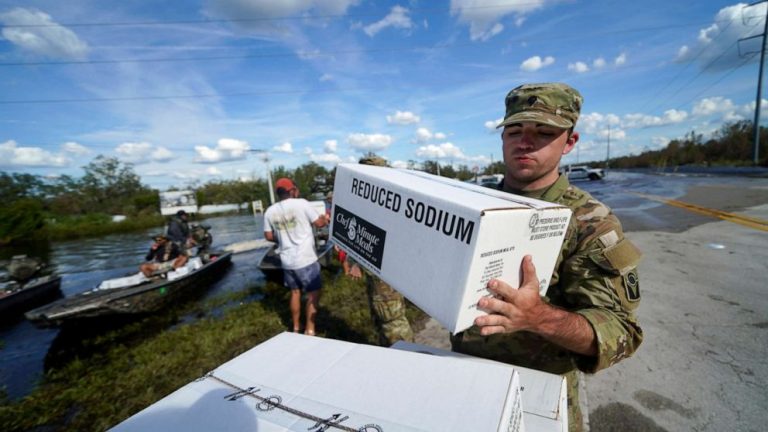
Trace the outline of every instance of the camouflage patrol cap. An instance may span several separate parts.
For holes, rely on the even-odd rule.
[[[533,122],[553,126],[558,128],[567,129],[574,127],[579,116],[581,107],[583,103],[583,98],[578,91],[563,83],[540,83],[522,85],[508,92],[505,101],[506,111],[504,119],[497,127],[503,127],[511,124],[523,122]]]
[[[386,160],[384,158],[377,156],[363,156],[359,161],[359,163],[365,165],[386,166],[388,165]]]

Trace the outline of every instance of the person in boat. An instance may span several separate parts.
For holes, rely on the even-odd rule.
[[[322,284],[319,263],[316,253],[314,233],[312,227],[321,228],[329,222],[326,215],[318,212],[304,199],[299,197],[299,190],[291,179],[281,177],[275,184],[278,202],[270,206],[264,213],[264,239],[278,243],[277,251],[281,260],[285,287],[291,290],[290,307],[294,332],[299,332],[301,325],[301,291],[307,292],[305,334],[314,335],[316,331],[315,319]]]
[[[165,234],[159,234],[153,237],[154,241],[145,258],[146,262],[140,266],[140,270],[146,277],[150,277],[154,274],[158,274],[182,267],[186,264],[188,257],[182,253],[178,245],[170,240]]]
[[[610,209],[586,192],[569,184],[567,177],[558,173],[561,157],[575,148],[580,134],[574,130],[584,100],[578,91],[563,83],[522,84],[510,91],[505,98],[505,116],[500,125],[503,157],[506,169],[505,177],[498,187],[503,191],[568,206],[573,212],[550,284],[544,296],[539,295],[539,279],[530,256],[523,258],[521,286],[515,289],[499,279],[491,279],[486,286],[493,295],[480,299],[477,307],[489,313],[475,319],[473,327],[451,337],[452,349],[458,352],[562,375],[567,379],[569,429],[577,432],[584,428],[578,401],[580,372],[593,373],[611,366],[633,354],[643,341],[643,333],[636,316],[640,296],[637,266],[642,254],[624,235],[620,222]]]
[[[179,210],[169,221],[167,226],[166,233],[168,239],[179,247],[179,249],[182,253],[187,254],[188,247],[190,247],[194,244],[194,240],[192,238],[188,220],[188,216],[187,212],[183,210]]]
[[[414,342],[414,333],[406,315],[406,305],[404,297],[397,291],[378,277],[362,269],[351,257],[347,255],[346,259],[347,263],[344,267],[345,274],[354,279],[360,279],[365,273],[366,291],[371,315],[379,337],[379,344],[383,346],[390,346],[398,341]],[[365,156],[359,160],[359,164],[379,166],[387,166],[386,159],[374,155]]]

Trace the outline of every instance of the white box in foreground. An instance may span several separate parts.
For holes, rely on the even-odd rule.
[[[559,375],[522,367],[514,366],[520,377],[520,384],[524,423],[528,431],[547,432],[568,432],[569,426],[567,403],[567,385],[566,378]],[[391,348],[400,350],[473,361],[499,363],[495,361],[444,350],[419,344],[402,341],[397,341]]]
[[[513,366],[435,356],[288,333],[282,333],[233,359],[140,412],[115,427],[114,432],[159,430],[192,432],[257,430],[261,432],[295,431],[408,432],[415,431],[498,432],[524,431],[518,374]]]
[[[485,285],[491,278],[499,278],[514,286],[519,286],[520,266],[524,255],[533,255],[542,295],[546,292],[571,215],[570,209],[564,206],[518,196],[420,172],[354,164],[340,164],[335,177],[331,238],[367,269],[391,285],[454,334],[471,326],[475,318],[483,314],[477,307],[478,300],[489,293]]]

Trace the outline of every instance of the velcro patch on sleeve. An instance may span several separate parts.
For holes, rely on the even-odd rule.
[[[632,242],[625,238],[615,245],[604,250],[603,253],[605,257],[614,269],[618,270],[623,275],[637,266],[642,256],[642,253]]]

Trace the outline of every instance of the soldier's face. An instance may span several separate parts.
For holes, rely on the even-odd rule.
[[[546,125],[529,122],[510,124],[505,127],[502,133],[503,155],[506,168],[505,183],[512,188],[520,190],[535,190],[549,186],[557,180],[559,163],[562,156],[570,152],[578,140],[578,133]]]

